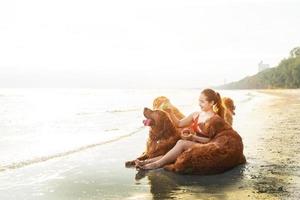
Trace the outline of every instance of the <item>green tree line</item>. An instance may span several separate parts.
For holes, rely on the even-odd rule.
[[[247,77],[239,81],[223,85],[217,88],[226,89],[266,89],[289,88],[300,88],[300,47],[297,47],[290,51],[290,57],[286,59],[283,59],[277,67],[267,69],[258,73],[255,75]]]

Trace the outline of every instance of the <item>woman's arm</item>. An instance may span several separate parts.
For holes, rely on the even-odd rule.
[[[193,113],[186,117],[180,120],[177,119],[177,118],[171,109],[166,109],[167,113],[168,112],[171,119],[176,127],[180,128],[185,127],[190,125],[193,120],[194,113]]]
[[[182,133],[181,136],[182,139],[196,142],[201,143],[206,143],[210,141],[210,138],[203,137],[195,135],[190,133],[191,134],[186,134]]]
[[[201,143],[206,143],[210,141],[210,138],[203,137],[194,135],[192,136],[193,140],[193,141]]]

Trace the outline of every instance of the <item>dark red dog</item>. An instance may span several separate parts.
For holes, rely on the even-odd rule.
[[[149,136],[147,143],[146,150],[141,156],[136,159],[140,160],[144,160],[147,159],[152,158],[166,154],[176,143],[180,138],[180,129],[175,128],[167,113],[161,110],[152,110],[148,108],[144,108],[144,115],[147,119],[147,122],[150,127]],[[128,161],[124,164],[128,167],[133,166],[135,166],[135,160],[131,161]]]
[[[238,133],[232,129],[233,128],[220,117],[216,115],[207,121],[204,126],[204,131],[209,133],[213,139],[205,144],[196,144],[192,146],[187,150],[182,153],[177,159],[174,164],[171,164],[164,167],[167,170],[180,173],[191,174],[212,174],[221,173],[238,165],[247,162],[243,154],[243,144],[242,139]]]

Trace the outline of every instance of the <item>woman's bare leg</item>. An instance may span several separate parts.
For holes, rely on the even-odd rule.
[[[154,169],[159,168],[166,164],[170,163],[176,160],[179,155],[184,151],[191,147],[192,145],[196,143],[196,142],[189,141],[185,140],[179,140],[173,148],[166,154],[160,159],[150,163],[143,166],[141,167],[144,169]]]
[[[164,156],[158,156],[156,157],[144,160],[135,160],[135,162],[136,166],[139,166],[140,167],[146,164],[154,162],[162,158]]]

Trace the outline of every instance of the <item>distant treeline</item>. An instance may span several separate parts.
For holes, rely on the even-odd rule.
[[[281,61],[277,67],[267,69],[258,73],[255,75],[247,77],[239,81],[230,83],[217,88],[226,89],[264,89],[287,88],[300,88],[300,47],[297,47],[290,51],[290,57]]]

